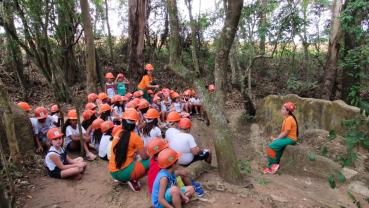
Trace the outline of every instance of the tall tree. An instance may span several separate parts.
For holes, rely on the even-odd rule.
[[[342,0],[333,0],[332,5],[331,30],[330,31],[329,42],[327,56],[323,85],[322,98],[330,100],[334,98],[336,86],[337,73],[339,56],[340,45],[340,41],[342,36],[341,25],[340,17],[342,9]]]
[[[93,35],[91,19],[89,11],[90,11],[88,0],[80,0],[81,9],[82,13],[82,19],[84,32],[85,36],[86,46],[86,64],[87,80],[86,84],[87,90],[88,93],[93,92],[97,92],[97,88],[96,84],[97,80],[96,63],[96,59],[94,41],[94,35]]]
[[[111,32],[109,21],[109,15],[108,11],[109,9],[108,4],[108,0],[105,0],[105,18],[107,26],[108,34],[108,44],[110,56],[110,61],[113,62],[114,60],[113,45],[113,41],[112,37]]]
[[[131,79],[138,80],[141,75],[142,75],[143,71],[144,57],[143,54],[144,46],[145,24],[146,18],[147,0],[128,0],[128,6],[129,10],[128,13],[128,17],[129,27],[128,25],[129,33],[129,68]]]
[[[259,48],[260,54],[265,54],[265,46],[267,27],[267,16],[266,18],[267,10],[267,5],[268,1],[266,0],[261,0],[260,11],[259,16],[259,20],[258,31],[260,40],[259,44]]]
[[[215,77],[217,89],[215,95],[209,94],[205,86],[206,84],[202,77],[205,76],[199,74],[194,71],[189,69],[183,65],[180,57],[181,51],[178,16],[177,9],[176,0],[167,0],[170,26],[170,59],[169,64],[167,67],[186,79],[191,79],[197,93],[202,100],[204,104],[215,130],[215,135],[214,142],[220,175],[227,181],[233,183],[237,183],[241,182],[241,177],[238,165],[237,159],[232,141],[234,137],[232,132],[228,126],[222,99],[224,100],[225,96],[222,86],[224,82],[225,75],[227,68],[229,52],[235,36],[243,4],[243,0],[231,0],[225,1],[226,9],[225,7],[226,16],[223,28],[216,42],[216,52]]]

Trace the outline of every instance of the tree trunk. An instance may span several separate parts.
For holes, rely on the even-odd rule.
[[[113,62],[114,61],[113,44],[113,43],[110,27],[108,13],[108,2],[109,1],[105,0],[105,15],[107,27],[108,33],[108,43],[110,55],[110,59],[112,59],[109,61]]]
[[[258,31],[260,40],[259,44],[259,48],[260,54],[265,54],[265,43],[266,39],[267,23],[266,15],[267,11],[267,0],[261,0],[261,7],[259,25]]]
[[[195,23],[193,19],[192,12],[192,0],[186,0],[186,4],[189,12],[190,23],[191,31],[191,39],[192,51],[191,49],[192,55],[193,64],[195,72],[196,74],[197,72],[200,76],[200,70],[198,58],[198,51],[196,35],[196,28]]]
[[[147,0],[128,0],[128,4],[129,10],[128,14],[129,28],[129,63],[130,79],[135,80],[139,80],[142,74],[143,74],[144,56],[143,57],[144,44],[145,26],[146,18]]]
[[[11,208],[14,207],[10,205],[6,192],[5,188],[4,190],[3,179],[0,183],[0,207],[5,208]]]
[[[86,85],[87,93],[96,92],[97,92],[96,81],[97,83],[96,62],[95,51],[94,42],[94,38],[92,28],[91,19],[89,11],[90,11],[88,0],[80,0],[81,9],[82,13],[82,20],[83,24],[86,43],[86,70],[87,76]]]
[[[242,179],[240,173],[237,159],[232,141],[234,136],[229,127],[226,119],[224,106],[224,102],[220,102],[220,98],[225,97],[223,89],[217,87],[223,85],[228,62],[229,51],[234,39],[243,4],[243,0],[233,0],[228,1],[224,26],[217,42],[216,63],[215,67],[217,72],[215,73],[217,90],[216,91],[216,95],[208,93],[203,78],[197,76],[182,64],[180,57],[181,52],[179,32],[179,25],[177,15],[177,8],[175,0],[167,0],[169,15],[171,33],[170,34],[170,63],[168,67],[184,78],[193,80],[193,83],[197,93],[203,102],[206,111],[207,111],[216,132],[214,142],[220,175],[228,182],[233,183],[240,183]]]
[[[170,33],[169,47],[170,57],[170,64],[176,64],[181,62],[181,49],[180,32],[180,28],[179,24],[177,7],[176,0],[167,0],[167,6],[169,15]]]
[[[342,35],[341,26],[340,16],[342,9],[342,0],[334,0],[332,3],[332,11],[331,26],[327,56],[323,85],[323,89],[322,96],[323,99],[331,100],[334,98],[336,85],[338,63],[339,57],[339,53],[340,45],[339,43]]]
[[[4,85],[0,79],[0,106],[4,106],[4,111],[2,117],[2,121],[5,127],[6,132],[6,136],[9,148],[10,153],[10,157],[15,164],[18,164],[21,157],[20,151],[15,132],[14,121],[13,115],[11,107],[9,103],[10,102]]]
[[[22,54],[20,48],[16,41],[12,38],[8,31],[6,31],[6,36],[8,53],[11,58],[11,66],[14,72],[16,72],[18,80],[24,94],[23,100],[28,100],[28,92],[29,84],[24,75],[24,72]],[[5,0],[3,3],[3,15],[4,20],[9,26],[11,30],[15,31],[16,29],[14,23],[14,19],[12,11],[14,11],[14,8],[12,8],[9,1]]]

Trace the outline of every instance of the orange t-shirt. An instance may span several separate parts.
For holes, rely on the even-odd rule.
[[[143,141],[140,136],[139,136],[134,132],[132,130],[130,137],[128,146],[127,157],[125,163],[119,168],[116,167],[115,156],[115,154],[113,150],[115,146],[118,142],[120,138],[118,137],[116,137],[113,139],[111,148],[112,148],[111,154],[111,158],[110,158],[108,167],[110,172],[115,172],[125,168],[130,165],[131,162],[133,162],[135,153],[145,147]],[[120,135],[120,132],[119,134],[116,135]]]
[[[141,81],[138,86],[139,90],[140,89],[146,90],[148,87],[148,85],[150,85],[152,81],[152,77],[148,75],[144,75]]]
[[[297,139],[297,125],[295,120],[292,116],[288,116],[288,117],[284,119],[282,126],[282,128],[281,132],[286,132],[284,131],[289,130],[289,132],[287,136],[288,137],[296,141]]]

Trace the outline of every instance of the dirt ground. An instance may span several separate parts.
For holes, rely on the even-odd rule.
[[[186,207],[213,207],[218,208],[227,206],[231,207],[240,208],[250,207],[255,208],[302,208],[309,207],[313,208],[324,207],[357,207],[347,193],[347,188],[344,184],[335,189],[330,188],[327,181],[306,177],[296,177],[285,174],[277,175],[265,175],[261,174],[261,164],[262,159],[256,159],[250,161],[250,171],[247,178],[253,182],[254,187],[250,189],[232,185],[225,183],[219,176],[216,169],[204,174],[198,179],[203,186],[206,192],[205,197],[193,199]],[[141,180],[142,190],[137,193],[132,192],[127,184],[121,184],[113,181],[107,169],[107,161],[98,160],[93,162],[90,162],[82,180],[78,181],[53,179],[45,175],[31,179],[34,188],[26,194],[26,199],[24,203],[24,207],[39,207],[43,208],[52,207],[86,207],[90,208],[97,207],[151,207],[151,199],[147,186],[147,179],[146,177]],[[235,142],[236,151],[240,160],[253,158],[248,142],[242,135],[242,127],[236,127],[235,125],[241,111],[233,110],[229,115],[233,129],[238,131],[236,135]],[[201,147],[209,148],[214,151],[212,140],[213,134],[210,127],[208,127],[202,122],[195,119],[192,132]],[[367,202],[359,196],[355,196],[361,203],[361,207],[369,207]],[[216,168],[216,159],[213,155],[213,164]]]

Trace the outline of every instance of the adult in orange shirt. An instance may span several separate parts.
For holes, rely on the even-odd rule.
[[[159,85],[153,85],[151,84],[153,80],[152,73],[154,69],[153,65],[151,64],[146,64],[145,69],[145,73],[140,82],[138,85],[138,89],[143,91],[144,93],[143,97],[149,102],[151,103],[150,97],[147,92],[149,89],[150,88],[159,88]]]
[[[122,124],[123,129],[116,133],[114,138],[112,142],[111,150],[111,155],[108,167],[111,174],[113,178],[119,181],[127,182],[131,189],[136,192],[140,190],[140,185],[138,180],[144,176],[149,167],[149,158],[145,150],[143,141],[134,131],[134,130],[139,119],[139,114],[134,108],[129,108],[123,113],[123,117]],[[141,160],[136,159],[138,154],[140,156]]]
[[[297,139],[298,135],[298,123],[296,118],[293,113],[296,108],[295,104],[291,102],[286,102],[282,107],[281,112],[284,117],[284,120],[282,126],[281,133],[276,137],[270,137],[274,141],[268,146],[267,150],[268,164],[266,168],[264,169],[264,173],[270,173],[274,174],[278,171],[280,159],[286,146],[296,144]]]

